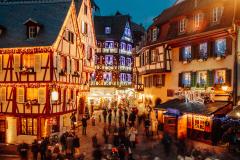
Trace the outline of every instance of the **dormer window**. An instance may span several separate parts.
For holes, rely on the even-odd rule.
[[[111,34],[111,27],[107,26],[106,28],[105,26],[105,34]]]
[[[213,7],[212,18],[212,22],[214,23],[218,23],[219,22],[221,18],[223,13],[223,9],[225,8],[222,7],[215,7],[214,9]]]
[[[180,33],[184,33],[186,31],[187,19],[185,18],[183,19],[181,19],[179,23],[179,31]]]
[[[64,39],[69,42],[72,43],[74,43],[74,33],[73,32],[69,30],[65,30],[64,35]]]
[[[203,13],[199,13],[195,15],[194,18],[194,24],[195,28],[197,28],[201,27],[201,25],[203,21]]]
[[[156,41],[157,39],[157,28],[154,28],[152,31],[152,41]]]
[[[33,20],[31,18],[29,19],[24,23],[27,27],[27,35],[28,39],[32,39],[36,38],[37,34],[38,35],[40,28],[40,26],[37,21]]]

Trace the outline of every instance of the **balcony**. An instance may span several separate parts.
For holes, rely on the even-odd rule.
[[[116,87],[117,86],[117,82],[107,81],[102,81],[104,80],[100,81],[91,81],[90,84],[91,87]]]
[[[102,48],[102,53],[118,53],[118,48]],[[100,51],[99,53],[101,53]]]
[[[143,91],[144,91],[144,85],[142,84],[135,84],[135,85],[134,87],[135,91],[140,91],[138,92]]]
[[[132,67],[128,66],[119,66],[119,70],[122,71],[126,71],[131,72],[132,71]]]
[[[159,62],[145,65],[138,68],[139,74],[142,75],[154,73],[158,73],[169,72],[171,71],[171,66],[170,61],[165,61],[167,62]]]
[[[132,51],[122,50],[124,49],[119,49],[119,53],[121,54],[128,55],[132,55]]]

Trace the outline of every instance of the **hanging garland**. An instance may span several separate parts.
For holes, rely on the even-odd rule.
[[[27,54],[42,53],[51,52],[54,50],[50,47],[37,47],[33,48],[20,48],[4,49],[0,49],[0,54]]]

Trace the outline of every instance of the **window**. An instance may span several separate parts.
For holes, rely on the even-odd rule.
[[[125,28],[124,32],[125,36],[130,37],[131,37],[131,32],[130,28],[126,27]]]
[[[38,100],[38,88],[27,88],[27,100],[29,101]]]
[[[111,55],[106,55],[105,58],[105,65],[108,66],[112,66],[113,64],[113,56]]]
[[[192,50],[191,46],[187,46],[183,48],[183,54],[182,52],[183,56],[183,60],[186,61],[190,60],[192,57],[191,48]]]
[[[120,73],[120,81],[122,82],[126,82],[126,74],[124,73]]]
[[[21,133],[19,134],[26,135],[37,135],[37,119],[35,118],[21,118],[20,121],[20,129]]]
[[[126,80],[127,82],[131,82],[131,74],[126,74]]]
[[[156,41],[157,39],[157,28],[154,28],[152,31],[152,41]]]
[[[197,83],[200,87],[206,85],[207,83],[207,71],[200,71],[198,72],[197,73]]]
[[[201,13],[199,13],[195,15],[194,18],[194,24],[195,28],[197,28],[201,27],[201,24],[203,20],[203,14]]]
[[[112,81],[112,73],[110,72],[105,72],[103,75],[104,80],[105,82],[109,82]]]
[[[88,32],[88,26],[86,22],[82,21],[82,32],[83,34],[87,34]]]
[[[105,34],[111,34],[111,27],[105,27]]]
[[[194,118],[194,127],[192,127],[196,130],[204,131],[205,129],[205,124],[206,118],[203,116],[199,116],[195,115]]]
[[[24,54],[23,57],[22,63],[22,67],[26,69],[33,68],[34,68],[35,62],[35,55],[33,54]]]
[[[74,33],[68,30],[65,31],[65,37],[63,38],[69,42],[74,43]]]
[[[158,58],[156,54],[157,53],[155,49],[151,51],[151,62],[157,62],[157,58]]]
[[[207,59],[208,55],[207,56],[208,52],[208,45],[206,41],[205,43],[201,43],[199,46],[199,55],[200,59]]]
[[[65,72],[67,65],[67,58],[63,56],[61,56],[61,65],[60,63],[61,68],[60,66],[61,70],[64,70]]]
[[[225,84],[226,82],[226,70],[216,70],[215,72],[214,83],[217,84]]]
[[[121,42],[121,50],[126,50],[126,44],[127,43]]]
[[[37,35],[37,26],[29,26],[28,29],[28,38],[31,39],[35,38]]]
[[[114,48],[114,42],[112,41],[106,41],[105,44],[105,48],[109,48],[110,49]]]
[[[191,85],[191,73],[189,72],[185,73],[183,73],[182,82],[183,86],[186,87],[190,87]]]
[[[154,83],[156,87],[159,87],[164,86],[165,76],[166,75],[155,75],[154,78],[155,83],[154,81]]]
[[[220,21],[223,11],[223,7],[217,7],[213,8],[213,12],[212,15],[213,13],[212,18],[213,23],[218,23]]]
[[[131,58],[126,58],[126,66],[131,67],[132,62],[131,64]]]
[[[182,33],[186,31],[186,27],[187,19],[185,18],[181,20],[180,19],[179,26],[179,32]]]
[[[132,50],[132,45],[131,44],[127,44],[127,51],[131,52]]]
[[[215,41],[215,52],[217,57],[225,56],[226,51],[227,47],[226,40],[225,38],[223,39],[219,39]]]
[[[125,57],[121,56],[120,59],[120,66],[125,66]]]
[[[145,64],[149,64],[149,51],[146,51],[145,54]]]
[[[88,8],[86,4],[84,4],[84,5],[84,14],[87,15],[88,11],[87,12]]]

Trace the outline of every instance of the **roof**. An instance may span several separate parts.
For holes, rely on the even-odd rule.
[[[182,113],[191,113],[205,115],[210,115],[215,114],[215,113],[223,108],[229,104],[229,102],[215,102],[207,104],[194,103],[190,103],[184,102],[184,100],[177,99],[173,99],[166,102],[155,107],[162,109],[174,109],[178,110]]]
[[[127,15],[117,15],[113,16],[96,16],[94,17],[94,21],[96,36],[97,40],[106,40],[104,39],[113,40],[120,40],[122,37],[124,32],[124,28],[125,28],[127,22],[130,22],[130,17]],[[111,34],[105,34],[105,27],[111,27]]]
[[[233,109],[230,113],[227,114],[228,117],[235,119],[240,119],[240,106],[237,106],[237,107]]]
[[[20,0],[6,0],[6,2],[0,2],[0,25],[6,28],[5,35],[0,37],[0,48],[8,48],[23,47],[46,46],[51,46],[55,41],[58,36],[67,14],[71,4],[71,0],[43,0],[39,1],[35,0],[36,1],[24,0],[20,1]],[[28,19],[32,19],[37,22],[41,26],[39,34],[36,38],[31,40],[27,39],[26,32],[26,27],[24,24]],[[12,18],[5,18],[10,17]]]

